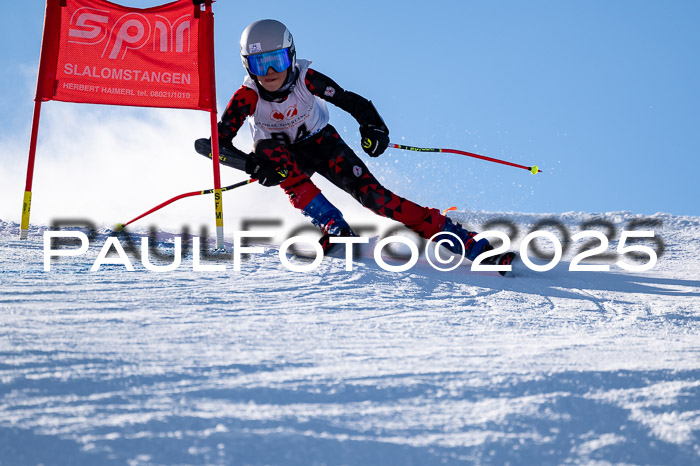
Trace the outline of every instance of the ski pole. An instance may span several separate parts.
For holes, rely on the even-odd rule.
[[[534,174],[542,172],[536,164],[530,167],[498,159],[460,150],[439,148],[422,148],[398,144],[390,143],[388,147],[393,148],[421,152],[429,152],[450,153],[468,156],[492,162],[494,162],[519,168],[527,170]]]
[[[178,200],[188,197],[199,195],[210,194],[214,193],[215,189],[206,189],[208,190],[194,191],[178,195],[160,204],[144,213],[125,223],[119,223],[115,226],[117,231],[121,231],[124,227]],[[221,188],[222,192],[230,190],[256,182],[256,179],[249,179]]]

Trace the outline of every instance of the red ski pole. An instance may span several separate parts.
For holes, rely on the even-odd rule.
[[[393,148],[421,152],[427,152],[450,153],[463,155],[488,161],[498,163],[523,169],[530,171],[533,175],[542,172],[536,164],[530,167],[494,158],[460,150],[439,148],[422,148],[398,144],[390,143],[388,147]]]
[[[216,189],[206,189],[208,190],[194,191],[178,195],[160,204],[140,215],[125,223],[118,223],[115,230],[120,231],[125,227],[130,224],[180,199],[193,196],[214,193]],[[221,188],[222,192],[244,186],[257,181],[256,179],[249,179]]]

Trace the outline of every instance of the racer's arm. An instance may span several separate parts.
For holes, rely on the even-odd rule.
[[[372,102],[353,92],[345,90],[329,77],[312,69],[308,69],[305,79],[305,85],[312,94],[329,102],[346,111],[356,119],[360,126],[360,131],[362,138],[362,147],[368,154],[375,157],[383,153],[389,143],[389,130]]]
[[[232,140],[236,135],[238,131],[245,121],[246,118],[254,113],[257,105],[258,97],[257,93],[252,89],[242,85],[234,94],[227,106],[218,124],[219,144],[235,151],[242,152],[232,146]]]
[[[254,90],[242,85],[234,94],[222,116],[218,126],[218,134],[220,146],[232,150],[246,159],[245,170],[251,177],[258,180],[259,184],[266,186],[275,186],[281,183],[288,176],[288,171],[278,164],[272,163],[256,153],[248,154],[233,146],[232,141],[248,116],[254,114],[259,96]]]
[[[384,129],[388,132],[386,125],[374,106],[372,102],[353,92],[345,90],[329,77],[313,69],[308,69],[305,79],[305,84],[311,93],[335,105],[351,114],[361,126],[373,125],[380,128]]]

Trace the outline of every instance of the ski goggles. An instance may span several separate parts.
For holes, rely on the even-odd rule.
[[[269,68],[272,67],[277,72],[282,72],[291,66],[291,59],[288,47],[283,49],[247,56],[247,60],[250,72],[257,76],[265,76],[267,73]]]

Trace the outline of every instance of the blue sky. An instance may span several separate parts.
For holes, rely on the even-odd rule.
[[[313,67],[335,79],[340,85],[373,100],[390,129],[392,141],[417,146],[462,149],[527,165],[537,164],[545,172],[534,176],[525,171],[450,154],[420,154],[391,150],[377,160],[363,157],[384,183],[400,195],[440,209],[455,205],[461,210],[600,213],[623,210],[646,215],[661,212],[700,216],[696,178],[700,170],[700,33],[700,3],[693,1],[482,2],[470,1],[397,2],[347,1],[265,2],[219,1],[215,3],[217,89],[220,111],[245,77],[238,54],[238,39],[245,26],[256,19],[275,18],[285,22],[295,36],[298,57],[312,59]],[[0,154],[0,182],[19,192],[3,196],[0,218],[18,221],[45,2],[32,0],[7,7],[1,56],[0,141],[5,149]],[[62,112],[87,113],[85,126],[125,119],[143,126],[153,125],[154,113],[141,109],[95,109],[91,106],[50,102],[43,106],[50,113],[39,137],[60,125]],[[185,142],[206,134],[206,117],[199,112],[169,110],[182,127],[172,128]],[[342,111],[331,108],[331,121],[351,146],[359,150],[357,124]],[[56,143],[49,157],[40,142],[37,171],[47,156],[58,166],[70,165],[75,160]],[[133,159],[142,160],[150,154],[135,154],[130,145],[123,157],[137,186],[141,175]],[[177,158],[168,176],[182,181],[183,190],[208,187],[188,184],[191,170],[177,170]],[[148,186],[154,200],[160,201],[180,192]],[[75,150],[96,153],[95,138],[81,146],[79,135]],[[159,121],[155,135],[171,141],[167,123]],[[145,8],[161,2],[130,0],[121,3]],[[135,214],[150,203],[120,206]],[[94,176],[74,166],[76,180]],[[286,209],[283,198],[276,194],[275,208]],[[183,143],[180,157],[190,157],[191,148]],[[98,175],[109,185],[110,169]],[[344,196],[338,203],[341,208],[354,201]],[[119,143],[110,140],[113,153],[118,153]],[[51,196],[67,187],[57,183]],[[271,191],[250,191],[267,197]],[[109,128],[100,128],[109,137]]]

